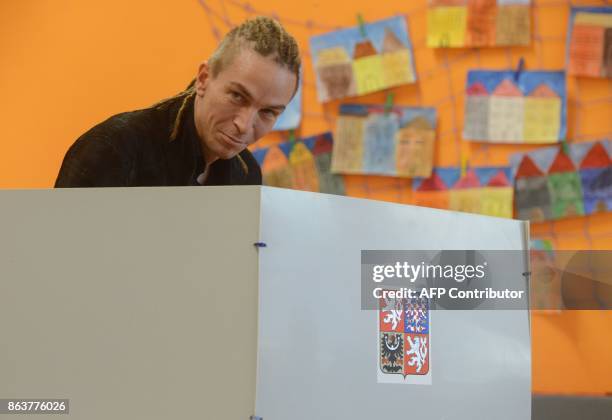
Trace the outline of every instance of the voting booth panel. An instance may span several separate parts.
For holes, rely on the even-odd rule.
[[[70,418],[107,419],[152,419],[187,418],[248,419],[252,414],[269,420],[406,418],[525,419],[530,417],[530,348],[528,312],[519,310],[430,311],[430,370],[421,384],[381,383],[378,362],[377,310],[361,310],[360,250],[482,249],[524,250],[527,242],[523,222],[352,198],[256,186],[235,187],[124,188],[2,192],[0,255],[0,328],[5,334],[0,352],[1,398],[70,398]],[[525,269],[517,264],[517,276]]]
[[[0,330],[4,333],[0,350],[0,398],[70,398],[68,418],[93,420],[194,418],[247,419],[254,411],[257,313],[257,252],[253,245],[259,235],[258,188],[127,188],[35,191],[1,191],[2,205],[0,252]],[[36,418],[58,419],[58,415],[40,415]]]
[[[348,419],[363,420],[391,417],[401,419],[529,419],[531,415],[531,378],[529,321],[527,310],[430,310],[431,328],[429,385],[379,383],[377,310],[361,310],[360,264],[361,250],[524,250],[527,242],[525,222],[367,200],[278,189],[264,188],[262,194],[261,240],[268,245],[260,251],[259,280],[260,278],[257,395],[256,414],[266,420]],[[523,279],[524,265],[511,267],[518,279]]]

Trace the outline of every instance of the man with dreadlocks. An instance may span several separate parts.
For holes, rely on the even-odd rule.
[[[296,92],[298,84],[300,60],[296,42],[277,21],[262,16],[246,21],[227,34],[209,60],[199,66],[197,77],[186,90],[149,108],[115,115],[82,135],[69,149],[63,161],[55,186],[61,187],[151,186],[261,184],[261,171],[256,161],[247,148],[271,130],[277,118]]]

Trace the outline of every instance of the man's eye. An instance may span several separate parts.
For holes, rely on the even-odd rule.
[[[277,117],[277,113],[272,110],[265,109],[261,111],[260,111],[265,118],[269,119],[273,119]]]
[[[230,95],[231,99],[237,102],[243,102],[243,97],[240,93],[232,91],[230,91]]]

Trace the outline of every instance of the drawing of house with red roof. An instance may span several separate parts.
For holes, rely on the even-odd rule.
[[[582,188],[580,177],[573,162],[569,156],[560,148],[548,171],[548,187],[550,192],[551,200],[552,217],[556,219],[576,215],[584,215],[584,208]]]
[[[489,134],[489,139],[493,141],[504,142],[523,142],[524,110],[524,99],[523,94],[520,89],[516,86],[512,80],[505,78],[493,91],[489,100],[489,115],[488,120]]]
[[[543,143],[558,142],[560,133],[562,101],[560,96],[555,93],[545,82],[537,86],[525,99],[523,135],[525,142],[536,143]]]
[[[466,99],[463,137],[467,139],[476,140],[489,140],[489,125],[488,121],[489,109],[489,94],[482,83],[476,82],[469,86],[466,91]]]
[[[380,90],[385,87],[383,63],[381,55],[379,55],[371,40],[367,39],[357,43],[355,46],[352,65],[357,87],[357,94],[361,95],[371,92]]]
[[[612,210],[612,162],[609,155],[602,142],[596,142],[590,149],[581,162],[579,170],[584,201],[584,209],[586,214],[590,214],[598,212],[604,212]]]
[[[524,154],[519,165],[515,177],[515,202],[516,214],[518,219],[535,221],[549,220],[552,216],[551,207],[551,198],[548,186],[548,179],[540,168],[534,162],[528,154]]]

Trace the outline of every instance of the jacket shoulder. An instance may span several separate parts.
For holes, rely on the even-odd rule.
[[[141,149],[146,146],[146,140],[160,132],[160,117],[156,114],[160,112],[152,108],[144,109],[116,114],[96,125],[80,136],[70,147],[64,157],[55,185],[64,187],[77,186],[127,186],[130,171],[136,158],[139,154]]]

